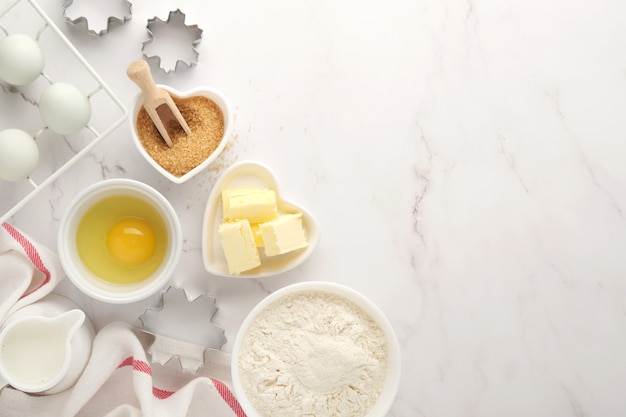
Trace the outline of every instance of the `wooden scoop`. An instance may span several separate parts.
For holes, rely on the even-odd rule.
[[[191,130],[168,92],[156,86],[153,80],[148,63],[143,60],[139,60],[130,64],[127,70],[128,77],[139,86],[143,93],[144,97],[143,105],[155,125],[169,147],[173,145],[165,124],[170,120],[175,119],[183,129],[187,135],[191,135]]]

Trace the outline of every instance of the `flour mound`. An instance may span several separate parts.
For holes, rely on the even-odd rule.
[[[244,390],[250,401],[261,414],[274,417],[289,416],[324,416],[351,417],[363,416],[373,405],[381,392],[387,368],[387,347],[383,331],[366,313],[353,303],[341,297],[322,291],[306,291],[286,297],[271,304],[255,319],[242,341],[242,346],[238,364]]]

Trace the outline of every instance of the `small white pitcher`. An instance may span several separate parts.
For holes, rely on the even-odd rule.
[[[48,393],[53,390],[58,393],[75,383],[76,370],[71,368],[78,366],[72,360],[74,354],[71,342],[87,318],[81,309],[72,309],[50,317],[35,315],[27,315],[9,321],[0,333],[0,388],[8,384],[19,390],[30,393]]]

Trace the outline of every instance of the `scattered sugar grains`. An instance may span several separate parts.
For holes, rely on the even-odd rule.
[[[244,391],[255,409],[264,416],[315,416],[360,417],[365,415],[380,395],[387,370],[387,346],[383,331],[368,315],[352,302],[333,294],[321,291],[306,291],[286,297],[271,304],[256,318],[243,338],[238,365]]]
[[[161,136],[156,127],[143,107],[139,111],[137,118],[137,132],[143,146],[149,155],[162,167],[175,176],[182,176],[197,166],[209,157],[218,146],[224,134],[224,119],[222,111],[216,103],[204,96],[194,96],[187,98],[179,98],[171,96],[190,128],[192,135],[186,135],[181,126],[174,121],[167,123],[166,127],[174,145],[170,149]]]

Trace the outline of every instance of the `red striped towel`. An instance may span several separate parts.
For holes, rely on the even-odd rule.
[[[207,357],[207,363],[195,373],[183,372],[175,360],[165,366],[151,364],[146,351],[151,336],[136,329],[126,323],[114,322],[104,327],[96,334],[89,362],[77,383],[69,389],[58,394],[35,396],[7,387],[0,391],[0,416],[5,417],[63,417],[78,416],[135,417],[196,417],[242,417],[246,415],[230,390],[229,354],[223,352],[215,352]],[[37,301],[51,292],[64,275],[54,252],[33,240],[12,226],[5,223],[0,229],[0,327],[17,309]]]

